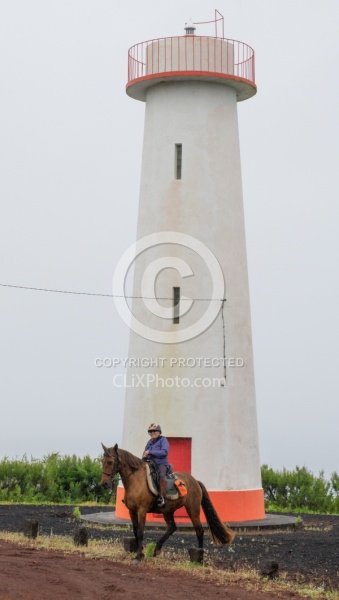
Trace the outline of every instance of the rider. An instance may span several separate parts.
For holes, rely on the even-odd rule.
[[[158,500],[158,506],[164,506],[165,502],[166,486],[166,480],[165,480],[167,468],[169,464],[168,461],[169,444],[167,438],[161,435],[162,431],[160,425],[156,423],[152,423],[148,428],[148,432],[151,438],[147,443],[143,454],[143,458],[149,457],[156,463],[159,473],[159,478],[160,494]]]

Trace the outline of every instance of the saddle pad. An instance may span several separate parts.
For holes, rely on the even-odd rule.
[[[179,493],[174,486],[173,478],[170,479],[166,478],[167,488],[166,498],[169,499],[175,500],[179,498]],[[146,477],[148,486],[152,494],[159,496],[159,491],[156,487],[152,478],[149,464],[146,461]]]
[[[154,484],[151,474],[150,467],[148,463],[147,462],[145,463],[146,469],[146,473],[147,483],[150,490],[154,495],[158,496],[158,491]]]

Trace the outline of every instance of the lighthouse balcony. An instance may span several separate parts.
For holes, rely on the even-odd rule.
[[[150,87],[162,82],[171,81],[207,81],[227,85],[235,89],[238,102],[251,97],[256,93],[254,50],[243,42],[223,38],[189,35],[184,36],[155,39],[140,43],[130,48],[128,55],[128,82],[125,90],[129,96],[142,101],[146,100],[147,91]]]

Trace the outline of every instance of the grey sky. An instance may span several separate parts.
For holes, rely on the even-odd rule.
[[[258,416],[261,461],[276,468],[305,465],[314,470],[338,471],[338,273],[337,263],[339,251],[338,196],[339,119],[338,114],[339,7],[336,0],[234,0],[217,6],[209,0],[182,1],[177,5],[150,1],[117,3],[102,0],[0,0],[0,204],[0,283],[110,294],[114,268],[122,253],[135,240],[142,141],[144,105],[125,96],[128,47],[151,38],[182,34],[185,21],[213,20],[215,7],[225,16],[225,36],[251,44],[256,52],[257,96],[238,105],[250,285]],[[95,357],[127,357],[129,332],[109,298],[66,295],[0,288],[1,380],[0,456],[42,455],[53,452],[99,455],[101,441],[107,444],[122,440],[123,391],[113,387],[113,370],[94,368]],[[198,27],[197,34],[214,35],[213,27]]]

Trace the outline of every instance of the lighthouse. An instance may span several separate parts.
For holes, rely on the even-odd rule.
[[[127,250],[116,269],[113,286],[118,310],[130,327],[130,339],[126,373],[119,381],[126,389],[122,447],[141,457],[147,438],[149,423],[158,422],[170,443],[170,461],[176,471],[187,471],[205,484],[221,519],[230,523],[265,518],[258,441],[249,293],[243,207],[237,103],[251,98],[256,92],[253,50],[245,43],[220,36],[199,36],[194,24],[189,23],[181,36],[156,39],[138,43],[129,50],[127,96],[145,103],[145,115],[137,235],[136,244]],[[130,516],[123,502],[123,487],[118,487],[115,515],[121,518]],[[133,298],[123,298],[125,281],[133,263]],[[184,509],[175,514],[185,520]],[[216,24],[222,15],[216,13]]]

